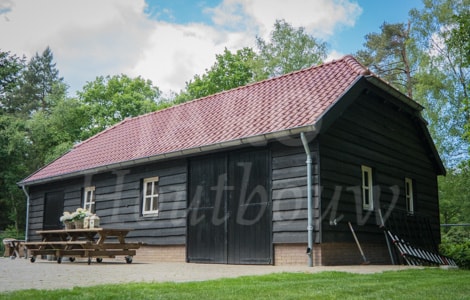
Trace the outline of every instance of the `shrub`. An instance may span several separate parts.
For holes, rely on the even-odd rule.
[[[469,228],[458,228],[454,227],[442,236],[442,243],[440,246],[440,252],[444,255],[453,258],[456,262],[459,267],[465,269],[470,269],[470,232]]]

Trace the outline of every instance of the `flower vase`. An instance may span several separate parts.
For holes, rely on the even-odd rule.
[[[83,229],[84,227],[84,220],[75,220],[74,222],[76,230],[77,229]]]
[[[76,228],[75,227],[75,226],[74,222],[70,221],[65,221],[64,223],[66,231],[67,230]]]
[[[82,228],[87,229],[91,228],[90,227],[89,224],[90,226],[90,217],[88,216],[87,215],[84,219],[84,227]]]

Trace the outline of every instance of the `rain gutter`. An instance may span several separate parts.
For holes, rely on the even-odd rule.
[[[119,162],[87,169],[66,173],[60,175],[47,177],[34,180],[29,180],[27,178],[17,184],[20,186],[27,186],[60,180],[69,179],[69,178],[109,171],[162,160],[202,153],[233,147],[244,145],[254,145],[278,139],[286,138],[290,136],[295,136],[302,132],[308,132],[315,131],[315,125],[305,125],[284,130],[251,136],[228,141],[219,142],[214,144],[201,146],[150,156],[127,161]]]

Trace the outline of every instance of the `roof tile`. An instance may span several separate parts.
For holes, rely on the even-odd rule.
[[[21,182],[25,184],[74,173],[147,157],[155,156],[197,147],[205,146],[308,125],[314,125],[318,119],[355,81],[359,76],[371,74],[351,56],[347,56],[342,59],[227,91],[133,118],[126,119],[102,132],[77,145],[70,151]]]

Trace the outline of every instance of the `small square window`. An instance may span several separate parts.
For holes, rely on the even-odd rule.
[[[143,186],[143,196],[142,215],[158,214],[158,210],[159,188],[158,184],[159,180],[159,177],[148,178],[144,179]]]
[[[361,166],[362,174],[362,205],[364,210],[367,210],[372,211],[373,209],[373,187],[372,174],[372,170],[370,167],[366,166]]]

